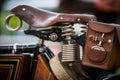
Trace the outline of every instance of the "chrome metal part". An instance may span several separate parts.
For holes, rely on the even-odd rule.
[[[65,62],[72,62],[78,60],[79,55],[78,57],[78,55],[79,51],[78,53],[79,49],[78,51],[79,47],[78,49],[79,46],[76,44],[65,44],[67,45],[62,45],[62,60],[60,61]]]
[[[7,16],[5,20],[5,24],[7,29],[10,31],[17,31],[22,32],[25,31],[21,29],[23,24],[22,19],[21,19],[15,15],[13,14],[11,14]],[[10,21],[13,17],[17,17],[18,21],[18,26],[14,28],[12,28],[11,24],[10,26]],[[28,26],[27,30],[28,30],[32,27]],[[25,10],[24,8],[23,10]],[[14,26],[13,25],[13,27],[14,27]]]
[[[19,17],[18,19],[19,23],[17,27],[16,28],[12,28],[10,25],[10,19],[11,19],[16,16],[13,14],[11,14],[7,16],[5,20],[6,28],[11,31],[18,31],[22,26],[22,21]]]
[[[69,24],[70,23],[65,23],[64,26],[62,26],[61,30],[62,28],[62,37],[65,37],[66,44],[65,42],[62,46],[62,55],[61,62],[72,62],[77,61],[79,56],[78,55],[79,51],[78,53],[79,49],[79,47],[76,43],[75,45],[75,41],[76,40],[72,39],[72,35],[74,35],[74,31],[72,30],[74,30],[73,25]]]

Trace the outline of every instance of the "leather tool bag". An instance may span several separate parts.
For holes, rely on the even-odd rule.
[[[114,23],[114,25],[112,24],[103,23],[99,22],[91,21],[88,23],[88,27],[86,37],[86,41],[85,45],[83,58],[82,60],[82,64],[87,66],[94,67],[107,70],[113,69],[117,67],[119,63],[120,66],[120,58],[119,60],[120,55],[119,48],[120,50],[119,46],[118,37],[116,26]]]

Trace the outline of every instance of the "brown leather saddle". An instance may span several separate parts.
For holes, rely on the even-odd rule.
[[[30,6],[25,5],[22,5],[18,6],[12,9],[11,12],[13,13],[21,19],[23,20],[32,26],[35,27],[39,28],[40,27],[45,27],[53,25],[60,23],[68,23],[66,22],[72,23],[76,23],[78,22],[85,23],[91,20],[96,20],[96,17],[94,15],[84,14],[74,14],[58,13],[52,12],[40,9],[37,9]]]

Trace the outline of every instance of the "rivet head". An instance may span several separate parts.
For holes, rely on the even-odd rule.
[[[61,17],[60,16],[60,20],[63,20],[65,18]]]
[[[82,20],[80,19],[79,17],[77,20],[78,22]]]
[[[109,39],[108,42],[109,43],[111,43],[113,41]]]
[[[94,19],[91,19],[91,21],[94,21]]]
[[[22,8],[22,11],[26,11],[26,8]]]
[[[43,52],[43,48],[39,48],[39,52]]]

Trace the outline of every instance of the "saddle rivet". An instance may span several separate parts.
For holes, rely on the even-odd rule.
[[[94,19],[89,20],[92,21],[94,21]]]
[[[60,16],[60,20],[63,20],[65,18],[61,17]]]
[[[79,17],[77,20],[78,22],[82,20],[80,19]]]
[[[113,41],[109,39],[108,42],[109,43],[111,43]]]
[[[22,8],[22,11],[26,11],[26,8]]]

